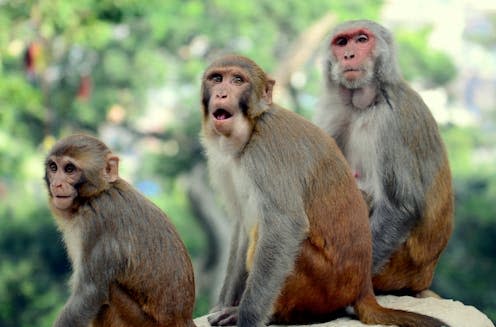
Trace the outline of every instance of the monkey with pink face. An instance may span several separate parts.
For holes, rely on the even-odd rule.
[[[376,292],[397,292],[422,296],[432,294],[426,290],[430,287],[437,262],[451,235],[453,222],[453,195],[450,169],[445,148],[435,121],[428,108],[421,98],[402,78],[397,64],[392,35],[386,28],[372,21],[360,20],[343,23],[336,27],[328,43],[324,72],[325,86],[321,104],[315,118],[316,123],[335,139],[351,167],[357,183],[368,204],[373,244],[373,285]]]

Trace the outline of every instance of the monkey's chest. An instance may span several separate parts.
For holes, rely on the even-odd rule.
[[[68,225],[63,227],[63,234],[64,240],[66,247],[67,252],[70,259],[73,267],[73,271],[78,271],[82,260],[82,244],[81,231],[79,227],[75,224]]]
[[[351,168],[359,188],[368,194],[374,196],[379,196],[380,193],[379,160],[380,149],[378,149],[379,133],[373,114],[366,114],[362,113],[354,118],[349,126],[349,131],[347,141],[344,148],[344,154]]]
[[[253,184],[252,180],[243,173],[241,172],[236,174],[235,175],[234,180],[236,181],[235,185],[235,189],[237,200],[240,205],[241,210],[240,212],[244,230],[247,234],[255,228],[259,219],[259,206],[258,193],[256,189]]]

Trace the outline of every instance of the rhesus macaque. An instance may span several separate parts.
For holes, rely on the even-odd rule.
[[[402,326],[443,326],[439,320],[419,314],[383,308],[376,302],[371,283],[371,239],[367,207],[343,156],[332,139],[319,128],[301,117],[272,103],[272,91],[274,83],[252,60],[231,54],[214,61],[205,71],[202,84],[202,141],[206,150],[212,182],[222,197],[230,215],[236,218],[227,271],[218,303],[209,319],[212,325],[222,326],[236,324],[241,327],[259,327],[268,322],[288,324],[327,320],[337,311],[352,305],[361,321],[370,324],[396,324]]]
[[[62,233],[73,268],[71,283],[72,293],[55,323],[55,327],[82,326],[127,327],[168,327],[172,326],[193,327],[192,314],[195,292],[192,265],[186,250],[175,229],[163,212],[118,176],[118,158],[98,139],[84,135],[74,135],[58,141],[47,156],[45,164],[45,178],[49,195],[49,204],[59,228]]]
[[[451,176],[447,155],[435,121],[422,99],[400,76],[391,33],[377,23],[362,20],[348,22],[338,26],[332,34],[328,46],[324,72],[326,84],[322,105],[314,120],[335,139],[351,167],[357,183],[368,203],[373,244],[373,285],[377,292],[396,292],[421,295],[431,284],[436,264],[451,235],[453,222],[453,200]]]

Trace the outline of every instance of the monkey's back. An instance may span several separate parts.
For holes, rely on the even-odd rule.
[[[400,197],[406,198],[417,203],[419,208],[416,225],[411,231],[409,237],[393,255],[385,267],[373,280],[374,288],[384,291],[405,289],[409,291],[418,292],[428,288],[431,284],[438,259],[447,244],[453,228],[453,218],[454,204],[451,173],[446,151],[436,122],[429,109],[418,93],[413,90],[407,83],[401,82],[391,88],[391,100],[393,104],[392,119],[388,126],[394,129],[398,139],[404,141],[394,146],[383,146],[386,150],[386,156],[402,158],[402,160],[395,160],[385,161],[384,171],[401,171],[408,175],[410,190],[415,190],[414,194],[404,195],[400,193]],[[384,179],[393,179],[385,174]],[[395,162],[402,167],[392,166]],[[408,103],[405,99],[412,99]]]
[[[176,230],[165,214],[124,180],[119,179],[112,187],[87,204],[101,214],[96,217],[98,225],[94,233],[88,233],[92,239],[85,240],[88,245],[97,242],[108,242],[109,254],[114,257],[109,260],[118,260],[120,268],[115,281],[130,295],[139,303],[143,310],[166,325],[168,321],[176,323],[182,320],[186,322],[191,320],[195,294],[192,264],[185,247]]]
[[[303,190],[305,210],[309,224],[309,231],[296,262],[294,271],[287,279],[275,307],[274,319],[279,322],[306,322],[305,317],[326,317],[332,312],[352,304],[370,283],[371,250],[371,237],[368,221],[368,211],[365,203],[342,154],[332,138],[316,126],[297,114],[281,108],[276,107],[261,118],[255,130],[259,136],[270,142],[272,133],[283,137],[273,138],[274,142],[283,141],[270,147],[279,151],[278,155],[288,160],[284,163],[291,171],[286,174],[282,170],[276,178],[291,178],[287,176],[298,176],[297,186]]]

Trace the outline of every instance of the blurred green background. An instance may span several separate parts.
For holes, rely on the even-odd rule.
[[[192,188],[203,183],[194,172],[204,161],[198,137],[200,123],[199,92],[201,74],[209,61],[222,52],[237,52],[251,57],[277,79],[277,101],[311,119],[321,90],[321,74],[323,38],[334,23],[348,19],[365,18],[374,19],[392,29],[397,39],[399,61],[405,77],[429,104],[439,124],[448,149],[456,191],[456,227],[448,247],[440,261],[433,287],[440,295],[475,306],[496,321],[496,283],[490,281],[496,274],[496,196],[496,62],[496,7],[489,1],[438,0],[407,3],[403,1],[313,0],[301,1],[155,0],[145,1],[123,0],[0,0],[0,327],[50,326],[69,293],[67,285],[70,269],[63,246],[46,203],[46,191],[42,181],[44,156],[55,140],[72,133],[82,131],[98,136],[121,157],[122,175],[166,212],[177,227],[193,258],[198,288],[195,316],[206,314],[215,296],[214,266],[222,265],[222,256],[217,255],[218,243],[227,241],[193,204]]]

